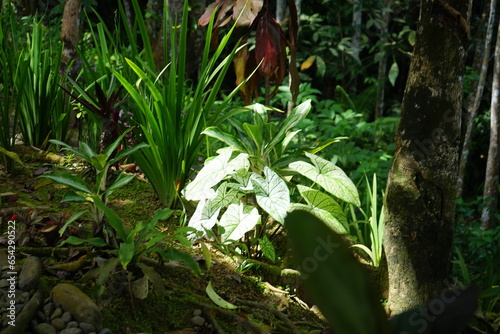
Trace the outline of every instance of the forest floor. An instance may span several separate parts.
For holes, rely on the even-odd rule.
[[[72,262],[95,251],[89,247],[74,247],[66,245],[57,248],[61,241],[58,230],[73,213],[83,208],[86,204],[70,204],[60,202],[67,188],[53,183],[42,185],[39,175],[63,170],[74,173],[76,164],[58,164],[34,161],[27,163],[24,169],[18,168],[14,175],[6,174],[0,164],[0,194],[4,194],[0,208],[0,239],[5,240],[6,223],[14,214],[19,218],[16,227],[17,238],[17,262],[30,255],[39,256],[42,264],[42,276],[50,288],[61,282],[74,284],[95,300],[103,315],[103,325],[116,333],[268,333],[320,333],[327,325],[319,313],[302,301],[307,298],[296,283],[280,276],[281,268],[255,261],[243,271],[234,260],[211,248],[212,258],[211,268],[207,268],[200,244],[194,244],[190,249],[177,244],[176,248],[191,255],[199,264],[202,271],[201,275],[196,275],[181,263],[171,261],[155,266],[163,280],[167,295],[161,298],[150,288],[147,298],[142,300],[132,297],[126,283],[127,273],[118,265],[107,282],[104,291],[96,289],[94,280],[83,281],[82,277],[97,264],[89,259],[75,271],[53,270],[59,265]],[[129,228],[141,220],[147,220],[161,207],[150,184],[139,176],[130,183],[113,194],[108,203]],[[218,307],[207,295],[205,290],[209,281],[223,299],[239,307],[233,311]],[[194,310],[202,310],[207,326],[196,327],[193,323]],[[171,237],[177,229],[178,223],[160,223],[159,228]],[[79,221],[83,232],[91,222]],[[74,229],[70,233],[80,235]]]

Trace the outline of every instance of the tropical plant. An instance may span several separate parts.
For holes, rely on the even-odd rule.
[[[112,184],[108,185],[108,173],[111,166],[122,159],[147,146],[144,142],[136,146],[124,149],[115,154],[115,152],[125,136],[132,129],[129,129],[121,134],[103,153],[98,154],[94,151],[84,142],[79,141],[79,150],[73,148],[69,145],[63,142],[56,140],[51,140],[52,143],[63,147],[63,149],[83,159],[92,166],[95,171],[95,180],[92,184],[88,184],[83,178],[69,174],[61,173],[42,175],[40,177],[48,179],[58,184],[64,185],[70,188],[65,194],[62,200],[64,202],[90,203],[90,214],[94,224],[93,233],[95,237],[103,233],[109,242],[109,228],[103,228],[104,220],[104,211],[97,205],[96,198],[105,204],[112,193],[116,190],[130,182],[135,176],[121,172]],[[69,224],[88,212],[87,210],[79,210],[72,215],[66,222],[59,232],[62,235]]]
[[[217,101],[225,75],[229,68],[237,48],[219,63],[224,48],[227,44],[232,31],[222,38],[219,46],[210,58],[210,44],[213,20],[206,34],[206,41],[200,71],[200,76],[195,86],[191,86],[185,78],[186,58],[187,53],[188,5],[187,0],[184,6],[182,22],[179,30],[171,22],[167,7],[165,5],[165,20],[164,37],[170,36],[170,64],[157,75],[143,69],[143,62],[136,59],[127,59],[126,63],[138,75],[138,80],[125,77],[117,71],[112,69],[113,73],[125,88],[135,105],[132,121],[139,126],[138,140],[150,144],[147,148],[135,153],[133,157],[152,185],[163,205],[171,207],[177,199],[178,190],[183,189],[192,167],[198,163],[200,148],[203,143],[201,132],[208,126],[216,126],[231,116],[231,112],[226,112],[232,97],[238,92],[234,90],[221,101]],[[143,40],[146,57],[152,59],[152,53],[144,21],[141,15],[136,15],[137,22]]]
[[[26,47],[21,50],[15,76],[15,88],[19,96],[19,125],[24,143],[41,148],[47,148],[49,139],[66,140],[69,121],[69,102],[59,87],[63,78],[59,72],[60,60],[62,49],[61,45],[47,41],[44,37],[44,33],[41,22],[33,18],[31,35],[29,33]]]
[[[247,154],[251,164],[250,169],[258,174],[262,174],[264,167],[268,167],[274,170],[278,170],[287,167],[290,162],[297,158],[300,153],[298,153],[294,156],[285,155],[286,149],[292,140],[301,130],[289,131],[295,127],[307,116],[311,109],[311,101],[307,100],[292,110],[289,117],[278,123],[270,122],[268,115],[268,109],[259,103],[248,107],[238,108],[237,110],[242,111],[246,110],[252,112],[253,119],[253,123],[242,123],[233,118],[228,121],[236,131],[236,136],[215,126],[206,128],[202,133],[208,136],[219,140],[231,147],[238,152]],[[328,141],[322,146],[325,147],[334,141]]]
[[[8,172],[12,172],[14,158],[20,162],[19,157],[13,152],[18,116],[16,104],[18,100],[13,90],[14,84],[14,79],[17,63],[17,53],[18,45],[15,36],[15,24],[13,21],[13,15],[0,15],[0,23],[3,29],[0,29],[0,70],[1,74],[0,81],[0,95],[2,98],[0,104],[0,157],[6,167]],[[9,38],[9,34],[14,38]]]
[[[313,187],[308,187],[301,184],[297,185],[300,194],[307,204],[299,203],[291,204],[290,211],[300,210],[309,212],[322,220],[335,232],[341,234],[349,234],[349,228],[345,213],[339,201],[360,207],[360,201],[357,188],[343,170],[331,162],[311,153],[306,152],[305,155],[312,163],[304,161],[297,161],[290,163],[289,168],[296,173],[299,174],[313,182]],[[318,185],[321,189],[315,189]]]
[[[234,151],[231,146],[218,150],[219,155],[208,161],[193,181],[188,184],[184,192],[185,198],[190,201],[198,201],[196,209],[189,221],[188,226],[194,228],[197,232],[189,234],[189,240],[194,241],[202,237],[217,224],[220,230],[220,244],[235,242],[244,237],[246,233],[254,229],[258,223],[263,225],[260,231],[266,231],[269,217],[282,224],[286,215],[290,200],[288,187],[283,179],[270,168],[266,166],[263,170],[264,177],[257,173],[249,170],[250,164],[248,153],[237,153],[236,157],[232,157]],[[269,248],[261,247],[263,254],[275,261],[272,244]],[[253,238],[264,240],[264,244],[270,245],[269,239],[257,232]]]
[[[360,211],[364,219],[360,220],[357,217],[355,206],[349,205],[352,220],[351,225],[354,229],[359,243],[351,246],[360,249],[369,256],[372,264],[375,268],[379,266],[382,258],[382,250],[384,230],[384,205],[378,210],[378,205],[379,201],[377,189],[377,181],[376,174],[373,174],[373,178],[371,186],[367,177],[365,176],[367,186],[366,199],[366,210],[359,208]],[[363,227],[358,226],[363,223]]]
[[[444,290],[439,297],[432,300],[425,307],[415,308],[401,314],[393,315],[389,321],[372,283],[361,265],[355,258],[342,236],[336,233],[324,222],[308,212],[298,210],[288,215],[284,223],[290,240],[295,261],[301,273],[308,291],[329,323],[333,332],[341,334],[404,333],[416,334],[421,333],[433,334],[448,333],[459,333],[473,317],[478,305],[479,290],[473,287]],[[440,305],[439,310],[431,305]]]
[[[151,266],[144,261],[144,257],[153,254],[160,257],[161,260],[168,260],[181,261],[197,275],[201,273],[198,263],[188,254],[180,251],[174,247],[170,247],[165,241],[168,237],[156,228],[157,223],[161,220],[167,220],[175,211],[168,209],[158,210],[148,222],[144,221],[137,222],[131,229],[127,229],[121,218],[110,208],[105,205],[97,195],[91,195],[92,199],[97,207],[103,212],[109,225],[115,232],[118,239],[118,243],[116,249],[106,251],[111,257],[105,260],[97,267],[86,273],[83,278],[84,281],[94,279],[97,285],[97,291],[102,292],[111,273],[115,270],[120,270],[117,265],[120,264],[122,269],[129,273],[136,270],[140,270],[145,278],[153,284],[154,289],[159,297],[164,297],[166,293],[162,279],[159,273]],[[108,246],[107,242],[101,238],[82,239],[74,236],[70,236],[60,244],[79,245],[89,243],[95,246]],[[147,280],[142,283],[147,285]],[[131,275],[128,275],[129,283]]]

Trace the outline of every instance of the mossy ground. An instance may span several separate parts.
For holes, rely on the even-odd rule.
[[[143,300],[131,299],[125,279],[119,280],[120,275],[124,278],[123,269],[116,269],[112,274],[103,293],[97,295],[93,280],[82,282],[81,277],[91,268],[91,263],[76,271],[57,278],[56,273],[48,268],[55,262],[75,260],[81,253],[70,248],[66,251],[58,253],[51,251],[50,255],[44,254],[42,249],[49,245],[27,243],[35,249],[39,248],[44,269],[44,275],[49,288],[60,282],[75,284],[95,299],[102,311],[104,325],[116,333],[161,333],[194,327],[191,321],[194,309],[205,309],[226,333],[251,333],[256,332],[244,327],[248,322],[261,328],[270,333],[288,333],[292,330],[282,321],[266,310],[240,304],[238,300],[252,302],[281,310],[296,326],[300,330],[306,333],[311,330],[324,328],[325,324],[316,314],[299,306],[290,295],[274,294],[263,288],[262,281],[268,280],[272,284],[279,285],[283,282],[272,282],[273,277],[264,277],[256,264],[254,268],[255,276],[243,274],[237,271],[236,265],[232,260],[213,250],[213,264],[209,271],[204,265],[204,261],[200,260],[202,274],[197,276],[189,268],[172,263],[154,268],[160,273],[167,291],[166,296],[159,298],[151,287],[147,298]],[[31,175],[27,170],[35,171],[43,167],[43,163],[32,163],[28,168],[16,170],[17,174],[11,175],[0,169],[0,193],[11,192],[19,196],[16,202],[0,204],[0,234],[5,231],[5,221],[10,219],[11,215],[33,209],[37,210],[40,216],[64,213],[71,214],[85,207],[86,204],[61,205],[61,200],[67,188],[53,184],[37,187],[40,179]],[[136,178],[131,183],[115,192],[111,197],[108,204],[129,227],[141,220],[148,220],[161,206],[151,186],[146,181]],[[226,300],[240,306],[235,310],[224,310],[219,308],[210,300],[205,291],[209,280],[217,293]],[[195,258],[202,259],[202,252],[198,246],[187,248],[177,245],[182,251],[191,253]],[[176,221],[162,226],[162,230],[170,234],[176,230]],[[50,166],[49,170],[56,171],[62,168]]]

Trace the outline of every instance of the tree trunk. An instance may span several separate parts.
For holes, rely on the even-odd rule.
[[[80,27],[79,17],[81,4],[81,0],[67,0],[67,1],[64,7],[61,32],[61,39],[64,46],[61,59],[61,70],[64,72],[73,60],[76,59],[76,47],[78,43],[79,39],[79,25]]]
[[[414,53],[403,101],[401,119],[396,135],[396,150],[389,176],[385,199],[386,217],[384,241],[389,273],[389,296],[388,305],[392,313],[399,313],[422,304],[442,290],[449,272],[452,245],[459,149],[464,67],[465,56],[469,37],[468,19],[472,0],[455,0],[454,7],[440,0],[423,0]]]
[[[498,120],[500,112],[498,104],[499,103],[500,87],[500,23],[498,27],[496,46],[495,49],[495,58],[490,113],[490,137],[487,161],[485,182],[483,198],[484,200],[484,206],[481,217],[482,229],[486,230],[492,228],[492,213],[496,208],[498,194],[497,189],[499,182],[499,161],[498,154],[499,134],[498,130],[499,122]]]
[[[471,93],[472,96],[469,101],[468,110],[468,114],[465,120],[465,132],[462,146],[457,184],[458,190],[457,197],[462,197],[464,184],[465,173],[468,160],[469,153],[475,121],[480,105],[483,94],[486,78],[488,71],[488,65],[490,58],[490,52],[494,27],[496,6],[496,0],[490,0],[489,15],[486,34],[484,38],[484,46],[477,47],[483,49],[480,70],[480,75],[478,80],[472,85],[477,88],[474,93]]]

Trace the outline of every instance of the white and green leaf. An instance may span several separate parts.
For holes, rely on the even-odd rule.
[[[359,207],[360,203],[359,195],[356,187],[350,178],[346,175],[344,171],[333,163],[313,154],[305,152],[306,156],[314,163],[312,164],[302,161],[292,162],[289,166],[291,169],[308,178],[322,187],[329,193],[345,202],[353,204]]]
[[[283,223],[286,216],[288,208],[290,204],[290,197],[289,190],[284,180],[277,174],[268,167],[266,166],[264,169],[265,178],[257,174],[252,174],[250,179],[254,188],[257,202],[261,208],[274,218],[278,222]]]
[[[261,217],[258,212],[257,208],[250,206],[245,206],[241,203],[239,204],[231,204],[221,218],[218,225],[224,228],[221,238],[222,242],[227,242],[230,240],[240,240],[246,233],[254,228],[256,224],[260,221]]]

